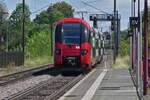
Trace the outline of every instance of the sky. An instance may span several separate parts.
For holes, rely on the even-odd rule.
[[[58,2],[64,1],[72,5],[76,12],[77,11],[86,11],[90,12],[84,15],[86,21],[88,21],[91,25],[91,22],[89,22],[89,14],[94,13],[103,13],[98,10],[92,8],[86,5],[81,2],[82,1],[89,3],[91,5],[92,5],[97,8],[111,14],[113,13],[113,1],[115,0],[25,0],[26,3],[29,7],[31,12],[34,12],[42,8],[45,8],[41,10],[35,13],[32,13],[31,17],[32,19],[35,18],[36,14],[39,14],[40,12],[40,11],[45,10],[48,6],[49,5]],[[117,11],[118,9],[120,16],[121,14],[121,30],[123,30],[127,29],[129,20],[129,18],[131,15],[131,0],[116,0],[117,2]],[[4,2],[6,4],[9,14],[10,15],[15,8],[17,4],[22,2],[22,0],[0,0],[1,3],[1,1]],[[108,22],[98,22],[99,26],[103,28],[104,30],[108,30],[110,25],[110,23]],[[144,2],[144,0],[141,0],[141,11],[143,10]],[[81,17],[81,15],[76,13],[74,13],[75,17]],[[150,3],[150,0],[148,0],[149,1]]]

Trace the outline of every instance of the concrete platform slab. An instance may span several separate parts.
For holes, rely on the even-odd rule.
[[[100,68],[96,68],[89,74],[91,75],[86,76],[86,78],[80,82],[79,82],[78,86],[73,87],[73,89],[72,89],[60,98],[59,100],[139,100],[138,96],[137,95],[136,90],[132,81],[131,78],[129,71],[126,69],[109,70],[109,71],[105,73],[104,69]],[[95,89],[96,87],[96,91]],[[93,90],[90,90],[91,89]]]
[[[136,88],[135,88],[129,72],[127,69],[120,69],[118,70],[110,70],[106,75],[104,78],[103,82],[101,84],[97,90],[93,98],[91,99],[94,100],[139,100],[138,96],[137,95]]]

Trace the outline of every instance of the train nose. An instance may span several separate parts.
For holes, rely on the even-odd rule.
[[[74,66],[75,65],[80,64],[80,58],[78,57],[66,57],[62,58],[64,59],[64,64],[66,65],[70,65]]]
[[[75,63],[75,60],[74,60],[69,59],[68,61],[68,65],[69,64],[73,66],[77,63]]]
[[[78,45],[64,45],[63,50],[62,48],[63,56],[80,56],[80,46]]]

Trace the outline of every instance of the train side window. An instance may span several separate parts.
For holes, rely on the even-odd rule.
[[[62,25],[57,25],[55,31],[55,42],[62,42]]]

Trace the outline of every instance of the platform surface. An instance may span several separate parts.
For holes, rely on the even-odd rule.
[[[139,100],[138,96],[130,75],[129,71],[126,69],[112,69],[108,70],[104,69],[97,67],[99,68],[95,68],[93,71],[77,84],[69,91],[58,100]]]

